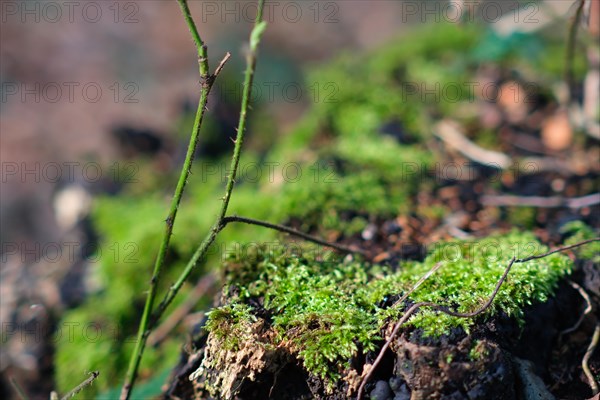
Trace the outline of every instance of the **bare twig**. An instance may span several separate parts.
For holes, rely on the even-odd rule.
[[[516,259],[513,257],[504,272],[491,295],[484,305],[474,312],[464,313],[455,312],[446,307],[432,302],[423,302],[417,303],[409,308],[396,324],[390,336],[380,351],[378,356],[365,376],[358,390],[358,394],[357,399],[360,400],[365,386],[384,356],[385,351],[389,348],[393,340],[400,328],[416,311],[422,307],[430,307],[437,311],[456,317],[467,318],[474,317],[482,313],[491,305],[501,286],[505,280]]]
[[[428,307],[451,316],[462,318],[470,318],[478,316],[487,310],[492,304],[497,294],[508,275],[512,267],[516,263],[522,263],[536,259],[543,258],[555,253],[572,249],[596,241],[600,241],[600,238],[595,238],[571,245],[558,248],[547,252],[543,254],[520,259],[512,258],[487,301],[478,309],[472,312],[462,313],[451,310],[446,306],[430,302],[423,302],[417,303],[409,308],[396,324],[390,336],[386,341],[373,364],[364,377],[358,390],[357,400],[361,400],[363,393],[365,387],[377,367],[383,358],[385,353],[390,346],[400,328],[416,311],[422,307]]]
[[[85,387],[91,385],[96,378],[100,375],[99,371],[91,371],[93,372],[89,372],[90,376],[77,386],[62,397],[61,400],[67,400],[72,398],[77,394],[82,391]]]
[[[582,296],[586,303],[586,307],[584,311],[581,315],[577,322],[571,327],[560,332],[561,337],[569,333],[576,331],[584,320],[587,314],[588,314],[593,310],[593,306],[590,298],[586,291],[579,285],[573,281],[569,280],[568,282],[571,287],[578,291],[581,296]]]
[[[522,263],[536,259],[540,259],[548,256],[553,254],[569,250],[594,242],[600,241],[600,237],[589,239],[570,245],[564,246],[554,249],[542,254],[530,256],[526,258],[516,260],[517,263]]]
[[[482,204],[488,206],[502,206],[525,207],[548,208],[553,208],[566,207],[572,209],[578,209],[595,205],[600,204],[600,192],[576,198],[566,198],[558,196],[549,197],[533,196],[496,195],[488,195],[482,196],[481,201]]]
[[[394,307],[398,305],[403,303],[408,297],[411,294],[419,287],[433,274],[443,265],[442,262],[438,262],[424,275],[417,281],[413,287],[409,290],[391,306]]]
[[[250,50],[247,56],[247,62],[243,87],[242,101],[235,143],[229,171],[231,171],[228,177],[220,211],[214,224],[205,238],[196,250],[175,283],[169,289],[154,313],[152,320],[158,321],[189,277],[199,260],[203,258],[219,233],[224,227],[223,220],[227,212],[237,173],[244,136],[256,64],[258,47],[262,35],[266,27],[266,23],[262,18],[264,6],[264,0],[259,0],[255,23],[250,35]],[[142,331],[140,328],[141,335],[138,335],[138,343],[145,343],[150,333],[149,328]],[[193,20],[186,18],[188,25],[194,25]],[[186,5],[186,0],[178,0],[182,5]],[[213,84],[211,79],[208,84]],[[189,9],[186,14],[189,15]]]
[[[502,153],[490,150],[484,149],[472,142],[463,135],[455,124],[449,121],[443,121],[438,124],[434,130],[434,134],[450,146],[471,160],[484,165],[490,165],[502,170],[507,169],[512,165],[512,161],[510,157]]]
[[[228,51],[225,56],[221,61],[215,70],[214,74],[212,75],[215,77],[217,77],[220,73],[231,56],[231,55]]]
[[[582,368],[588,380],[594,396],[599,393],[599,387],[589,367],[588,363],[596,348],[600,339],[600,323],[597,323],[594,332],[592,339],[587,349],[582,361]]]
[[[224,57],[216,71],[211,75],[209,71],[206,46],[199,35],[195,24],[191,16],[186,0],[177,0],[180,6],[189,28],[195,41],[199,57],[199,67],[201,82],[201,91],[192,131],[185,159],[165,223],[165,229],[155,262],[143,312],[138,330],[136,345],[132,354],[120,396],[120,400],[126,400],[130,397],[144,350],[149,331],[150,320],[166,256],[170,243],[177,214],[192,166],[202,124],[208,101],[208,97],[217,76],[229,58],[229,53]]]
[[[14,378],[14,377],[11,376],[9,379],[10,382],[13,387],[18,395],[21,399],[22,400],[28,400],[28,398],[24,391],[23,390]]]
[[[214,285],[216,278],[211,272],[199,280],[183,304],[180,305],[176,310],[172,312],[164,322],[154,330],[152,334],[148,338],[148,345],[152,347],[156,346],[162,342],[168,335],[179,323],[196,305],[200,299],[208,293],[210,288]]]
[[[525,174],[531,174],[538,173],[543,171],[560,173],[566,175],[581,174],[580,169],[573,160],[564,160],[552,157],[528,157],[517,159],[513,159],[503,153],[482,148],[467,138],[460,130],[458,126],[455,122],[449,120],[445,120],[435,125],[434,134],[450,147],[454,149],[470,160],[485,166],[503,171],[521,167],[518,173]]]
[[[343,253],[356,254],[360,254],[366,257],[365,252],[359,249],[350,248],[342,245],[329,242],[289,227],[284,226],[250,218],[237,216],[229,216],[222,219],[224,225],[235,222],[259,226],[287,233],[291,235],[299,237],[307,241],[335,249]]]

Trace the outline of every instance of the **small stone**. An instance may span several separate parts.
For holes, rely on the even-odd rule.
[[[486,392],[481,384],[478,384],[470,390],[468,391],[467,395],[469,400],[484,400],[486,397]]]
[[[381,380],[376,383],[375,387],[370,393],[370,398],[373,400],[387,400],[393,398],[393,394],[390,387],[386,381]]]
[[[410,400],[411,398],[411,393],[409,389],[405,383],[404,383],[399,386],[398,390],[394,390],[395,394],[394,400]]]
[[[456,391],[451,394],[447,396],[444,396],[444,400],[464,400],[467,398],[461,392],[457,391]]]
[[[369,224],[363,231],[361,235],[364,240],[368,241],[372,240],[375,236],[377,231],[377,227],[373,224]]]
[[[391,388],[397,395],[404,383],[403,379],[397,376],[393,376],[395,377],[390,378],[389,383],[390,388]]]
[[[402,228],[395,219],[390,221],[386,221],[383,225],[383,229],[384,233],[388,235],[397,234],[401,232]]]

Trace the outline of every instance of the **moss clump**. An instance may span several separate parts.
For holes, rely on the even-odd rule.
[[[560,232],[569,236],[565,241],[568,246],[586,240],[597,238],[598,236],[591,227],[580,221],[573,221],[564,225]],[[600,263],[600,242],[592,242],[578,250],[578,256],[584,260],[589,260],[595,263]]]
[[[488,350],[485,346],[485,342],[479,340],[475,340],[469,352],[469,357],[471,360],[476,361],[486,357]]]
[[[337,230],[349,234],[360,231],[361,223],[366,217],[375,215],[388,217],[394,215],[400,204],[406,203],[406,198],[391,191],[385,181],[372,172],[366,171],[352,175],[342,176],[334,173],[328,176],[327,180],[316,181],[313,177],[308,176],[300,184],[289,184],[284,187],[280,202],[275,207],[276,213],[281,215],[281,219],[296,219],[300,221],[304,230],[310,230],[318,227],[325,230]]]
[[[396,273],[385,267],[365,264],[355,261],[344,261],[332,256],[318,258],[313,255],[291,255],[278,249],[265,250],[241,257],[234,255],[227,261],[228,281],[224,291],[230,294],[226,304],[210,312],[208,327],[212,335],[222,338],[225,348],[231,348],[242,334],[231,334],[245,325],[240,319],[247,318],[247,324],[253,324],[258,317],[267,320],[273,347],[284,348],[301,360],[306,370],[332,383],[350,370],[349,360],[361,352],[375,349],[383,327],[400,316],[408,303],[395,308],[384,305],[387,297],[405,293],[414,283],[440,261],[445,265],[409,297],[411,302],[429,301],[443,304],[462,312],[474,311],[488,298],[512,256],[519,258],[548,251],[530,234],[514,232],[503,236],[494,236],[479,242],[463,242],[447,243],[437,246],[422,263],[412,262],[403,264]],[[515,265],[491,307],[481,318],[487,318],[501,311],[518,319],[522,318],[524,306],[537,302],[543,302],[551,295],[560,278],[570,272],[571,264],[568,258],[558,253],[545,258]],[[448,332],[451,328],[460,327],[468,331],[477,320],[455,318],[429,310],[423,310],[408,321],[407,325],[422,330],[426,336],[437,336]]]
[[[224,350],[239,350],[240,343],[248,339],[249,328],[258,320],[252,313],[250,306],[242,303],[232,303],[211,311],[211,317],[207,324],[207,329],[213,332],[215,337],[222,341]]]

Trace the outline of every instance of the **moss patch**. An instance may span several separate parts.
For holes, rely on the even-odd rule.
[[[302,362],[307,371],[332,383],[349,372],[351,359],[363,352],[376,349],[381,338],[382,329],[391,321],[397,319],[409,303],[391,308],[388,299],[406,292],[414,283],[437,263],[442,261],[443,267],[410,296],[410,302],[431,301],[446,305],[462,312],[472,311],[479,307],[489,296],[512,256],[521,258],[548,250],[530,234],[514,232],[508,235],[491,237],[478,242],[463,242],[445,243],[436,247],[422,263],[414,262],[403,264],[396,273],[386,267],[311,255],[293,255],[279,249],[266,249],[241,257],[234,255],[227,261],[228,283],[224,290],[228,294],[227,303],[211,312],[208,325],[212,335],[222,340],[223,352],[238,345],[246,333],[245,329],[262,320],[270,334],[271,346],[285,348]],[[480,319],[485,319],[501,311],[518,319],[522,318],[524,305],[545,301],[555,288],[559,279],[570,272],[571,262],[563,255],[555,254],[545,258],[515,265],[491,307]],[[460,319],[424,309],[408,321],[406,329],[419,329],[426,336],[440,336],[459,326],[467,332],[478,319]],[[216,370],[218,365],[209,365]]]

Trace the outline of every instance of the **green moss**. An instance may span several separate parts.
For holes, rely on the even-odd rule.
[[[248,339],[248,334],[251,330],[250,326],[258,319],[251,313],[251,307],[242,303],[234,303],[212,310],[209,314],[210,317],[206,327],[222,342],[223,350],[238,350],[240,343]]]
[[[524,229],[532,229],[536,224],[536,220],[538,211],[533,207],[507,207],[505,212],[507,213],[507,219],[511,225],[517,227]]]
[[[591,227],[580,221],[573,221],[564,225],[560,232],[569,236],[565,243],[568,245],[578,243],[587,240],[595,238],[599,236]],[[600,263],[600,242],[595,241],[577,250],[579,257],[585,260],[589,260],[595,263]]]
[[[383,215],[390,216],[397,210],[395,205],[400,204],[389,191],[383,181],[375,174],[366,171],[355,175],[340,176],[336,174],[329,175],[326,179],[316,180],[311,175],[304,178],[302,182],[285,185],[282,195],[275,207],[275,212],[281,219],[290,218],[298,218],[302,223],[303,229],[307,230],[319,226],[325,229],[343,230],[347,227],[353,226],[355,231],[355,224],[359,224],[360,220],[352,218],[343,225],[343,214],[349,212],[358,216],[375,215]]]
[[[488,350],[485,346],[484,342],[483,342],[479,340],[475,340],[469,352],[469,359],[473,361],[476,361],[486,357],[488,352]]]
[[[292,255],[280,249],[259,249],[251,255],[233,256],[227,261],[228,279],[225,293],[240,293],[228,299],[228,303],[212,312],[209,318],[209,328],[218,337],[234,336],[245,323],[254,323],[256,317],[249,306],[259,300],[272,316],[273,347],[285,346],[302,361],[307,370],[330,381],[338,379],[349,367],[349,360],[361,350],[375,350],[383,326],[400,317],[405,306],[382,308],[382,301],[389,296],[401,294],[410,289],[414,283],[437,263],[442,262],[444,266],[409,297],[412,302],[429,301],[444,304],[463,313],[477,309],[488,298],[512,256],[520,258],[546,251],[546,247],[537,242],[533,235],[515,232],[504,236],[496,236],[477,242],[445,243],[435,247],[423,263],[405,263],[396,273],[378,265],[367,265],[354,261],[343,261],[329,254],[323,257],[312,254]],[[571,264],[568,258],[558,253],[545,258],[515,265],[489,310],[478,319],[464,319],[452,317],[426,309],[421,311],[409,320],[406,326],[419,329],[427,336],[437,336],[448,332],[451,328],[460,327],[467,331],[478,321],[500,312],[521,320],[526,305],[547,300],[562,277],[570,272]]]

